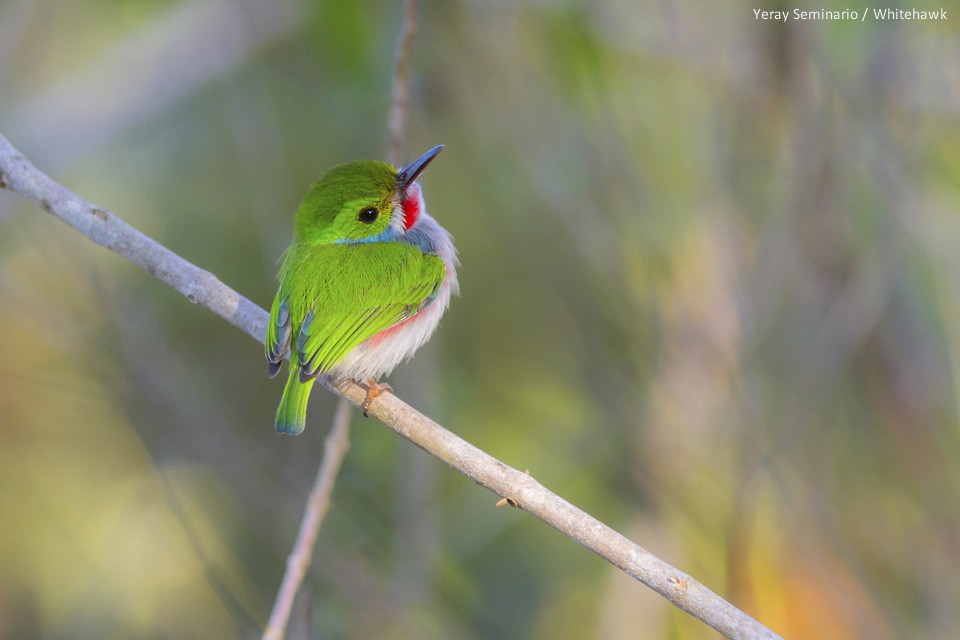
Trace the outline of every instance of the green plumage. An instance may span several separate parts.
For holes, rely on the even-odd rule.
[[[299,208],[295,220],[295,242],[318,243],[325,244],[348,240],[360,240],[384,232],[390,223],[390,205],[396,191],[397,171],[388,164],[380,161],[365,160],[336,166],[310,187]],[[367,206],[376,207],[381,214],[377,221],[371,224],[364,224],[357,219],[357,213]]]
[[[306,410],[310,392],[316,378],[311,378],[304,382],[299,381],[299,368],[291,366],[287,383],[284,389],[282,398],[277,411],[275,424],[278,432],[295,435],[303,431],[305,424]]]
[[[290,374],[276,417],[276,431],[296,434],[303,430],[308,396],[316,375],[338,376],[337,367],[348,353],[369,338],[414,315],[435,297],[447,271],[442,258],[424,253],[415,244],[382,240],[390,234],[391,213],[396,204],[397,170],[383,162],[365,161],[335,167],[310,189],[298,211],[295,223],[295,239],[285,255],[279,274],[280,286],[272,306],[266,341],[266,352],[271,374],[275,375],[286,352],[291,354]],[[363,211],[373,207],[379,214],[375,221],[365,223]]]

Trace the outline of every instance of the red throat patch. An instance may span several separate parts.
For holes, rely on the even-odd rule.
[[[403,200],[404,222],[404,226],[405,230],[409,230],[418,220],[420,213],[421,206],[420,189],[414,184],[408,191],[408,196]]]

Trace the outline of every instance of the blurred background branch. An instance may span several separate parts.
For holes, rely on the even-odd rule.
[[[398,40],[394,66],[389,117],[389,138],[387,156],[387,162],[395,166],[401,166],[403,161],[401,157],[406,129],[407,115],[409,104],[409,88],[410,62],[415,39],[417,19],[417,0],[404,0],[400,34]]]
[[[172,4],[153,20],[106,48],[79,68],[47,86],[18,107],[11,117],[11,125],[24,145],[43,158],[44,165],[54,170],[105,145],[126,130],[150,119],[198,88],[234,73],[265,48],[289,35],[303,18],[296,3],[284,0],[267,4],[250,0],[200,0],[196,2]],[[21,1],[21,10],[27,11],[33,4]],[[144,73],[144,69],[154,69],[155,73]],[[62,105],[73,105],[65,111]]]
[[[295,543],[287,562],[287,568],[272,612],[263,634],[263,640],[280,640],[284,638],[289,619],[297,594],[309,567],[320,526],[331,504],[331,494],[344,457],[349,449],[349,432],[351,405],[344,398],[338,404],[332,426],[325,440],[324,453],[313,488],[310,493]]]
[[[263,635],[264,640],[279,640],[284,637],[294,602],[312,558],[316,538],[329,504],[336,477],[349,447],[350,404],[345,397],[338,401],[333,427],[325,441],[324,455],[306,506],[301,524],[273,610]],[[403,144],[408,103],[410,61],[416,25],[416,0],[405,0],[392,81],[389,123],[388,162],[399,167],[401,163],[400,155]]]

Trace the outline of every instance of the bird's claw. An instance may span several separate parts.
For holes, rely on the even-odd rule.
[[[389,384],[385,383],[378,383],[375,379],[371,378],[367,382],[367,392],[364,401],[361,406],[361,409],[364,417],[368,417],[368,412],[370,405],[374,399],[386,392],[392,392],[393,390]]]

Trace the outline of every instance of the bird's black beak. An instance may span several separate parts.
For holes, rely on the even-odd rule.
[[[402,194],[413,183],[420,174],[442,149],[444,145],[437,145],[412,162],[404,166],[399,172],[397,178],[397,183],[398,189]]]

